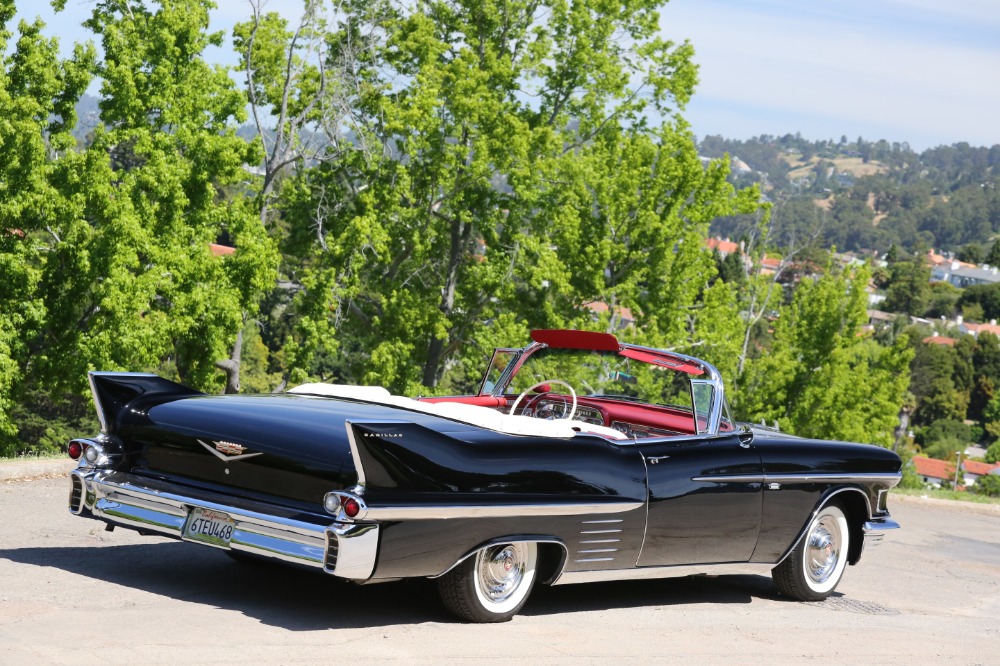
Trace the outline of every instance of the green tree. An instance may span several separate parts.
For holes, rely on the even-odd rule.
[[[968,243],[962,247],[957,254],[957,260],[977,265],[981,264],[984,259],[983,247],[976,243]]]
[[[64,211],[65,199],[58,187],[63,175],[53,159],[71,152],[75,142],[70,131],[76,121],[74,105],[89,83],[95,53],[91,46],[78,46],[70,59],[59,59],[57,41],[42,36],[43,23],[22,21],[18,27],[19,37],[11,49],[12,32],[7,28],[15,13],[14,1],[2,0],[0,4],[0,449],[0,453],[13,451],[20,446],[16,440],[17,427],[12,416],[18,401],[32,393],[28,371],[45,361],[45,348],[40,342],[51,325],[45,294],[47,279],[46,271],[55,246],[67,238],[66,232],[51,221]]]
[[[776,324],[773,347],[749,364],[736,407],[739,414],[751,421],[778,421],[784,429],[803,436],[861,441],[892,446],[899,413],[906,395],[908,377],[907,368],[912,357],[906,335],[900,335],[888,349],[858,335],[866,317],[868,271],[863,269],[850,273],[838,273],[831,265],[821,278],[800,285],[790,306],[781,309],[781,316]]]
[[[237,188],[247,178],[242,165],[256,162],[260,151],[235,135],[235,126],[245,118],[245,99],[223,68],[206,64],[203,49],[221,43],[221,35],[207,33],[209,1],[181,0],[167,3],[97,2],[85,26],[101,39],[102,57],[96,58],[93,47],[77,47],[72,59],[59,64],[55,41],[40,37],[41,26],[22,27],[22,38],[12,60],[32,63],[29,77],[20,64],[8,68],[12,81],[5,90],[17,90],[19,85],[34,98],[35,133],[25,132],[16,160],[12,145],[5,146],[5,164],[31,166],[23,178],[4,180],[2,229],[17,228],[25,235],[16,249],[16,284],[32,290],[30,296],[21,291],[18,310],[29,315],[13,325],[22,349],[13,355],[26,395],[39,387],[62,400],[84,395],[88,369],[173,369],[183,382],[214,392],[225,384],[215,362],[229,356],[248,314],[255,313],[260,296],[273,286],[277,254],[254,210]],[[87,85],[93,72],[101,79],[101,122],[88,148],[78,151],[68,132],[73,126],[72,103]],[[209,245],[221,239],[233,244],[238,251],[229,257],[214,257]]]
[[[902,261],[891,265],[886,298],[883,307],[886,311],[895,312],[917,316],[925,312],[929,286],[930,270],[920,260],[915,261]]]
[[[993,267],[1000,267],[1000,239],[994,241],[985,259],[985,263]]]
[[[1000,476],[993,474],[989,474],[978,477],[972,489],[975,493],[984,495],[990,497],[1000,497]]]
[[[713,217],[757,209],[759,196],[754,189],[738,193],[728,184],[726,164],[701,165],[689,129],[676,114],[689,100],[697,77],[690,46],[660,40],[656,1],[551,3],[419,2],[410,7],[352,0],[341,5],[345,19],[329,37],[329,71],[342,72],[341,100],[352,129],[345,138],[342,125],[323,125],[327,134],[340,138],[335,157],[303,169],[282,190],[280,206],[291,231],[284,249],[297,260],[296,281],[303,287],[290,307],[297,321],[284,346],[294,379],[315,368],[316,359],[336,354],[336,371],[356,381],[382,383],[408,393],[462,386],[493,342],[523,342],[529,326],[576,325],[613,328],[625,308],[639,322],[642,339],[683,347],[711,338],[724,345],[733,335],[717,312],[733,308],[733,292],[723,285],[707,287],[715,269],[702,241]],[[595,322],[588,304],[607,303],[610,315]],[[465,358],[459,350],[479,349]],[[648,117],[667,119],[651,126]]]
[[[985,456],[985,462],[992,464],[1000,462],[1000,439],[989,446]]]

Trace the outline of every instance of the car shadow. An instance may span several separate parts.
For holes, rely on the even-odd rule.
[[[694,576],[648,580],[637,580],[579,584],[536,588],[522,613],[526,615],[543,615],[577,611],[597,611],[648,606],[675,606],[697,604],[749,604],[756,598],[784,601],[769,577],[757,575],[726,575],[722,576]]]
[[[222,551],[173,542],[94,547],[61,547],[0,549],[0,558],[18,563],[59,569],[74,574],[175,599],[239,612],[262,623],[294,631],[313,631],[337,628],[359,628],[430,622],[458,622],[442,608],[433,581],[422,579],[361,586],[318,573],[315,569],[262,561],[235,561]],[[546,587],[538,585],[521,614],[535,616],[573,612],[690,604],[749,604],[753,598],[781,599],[768,577],[750,575],[711,577],[700,576],[649,581],[627,581]]]

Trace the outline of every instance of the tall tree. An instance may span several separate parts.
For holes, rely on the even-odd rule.
[[[887,446],[893,444],[893,433],[908,384],[907,367],[912,356],[906,335],[899,336],[891,347],[887,348],[859,335],[866,316],[868,270],[863,268],[841,274],[830,264],[822,277],[812,281],[804,281],[797,290],[791,305],[781,309],[775,328],[773,347],[748,365],[736,409],[740,415],[752,421],[778,421],[783,429],[805,436],[866,442]]]
[[[85,26],[101,39],[100,59],[92,46],[78,47],[72,59],[58,61],[55,41],[40,37],[41,25],[22,26],[22,37],[7,69],[9,91],[34,100],[21,115],[20,148],[9,141],[4,148],[5,168],[30,167],[20,177],[4,179],[1,229],[17,228],[17,234],[4,234],[5,259],[11,256],[22,320],[13,322],[18,344],[12,359],[28,388],[44,387],[50,395],[85,394],[87,369],[153,369],[164,364],[186,383],[208,390],[224,388],[214,362],[229,355],[247,312],[254,312],[261,295],[273,285],[277,255],[259,219],[238,188],[247,177],[242,165],[258,161],[259,149],[235,136],[236,123],[244,120],[246,99],[223,68],[206,64],[203,49],[221,43],[221,34],[207,34],[209,1],[175,0],[168,2],[97,2]],[[88,147],[78,151],[69,133],[75,121],[71,107],[95,73],[101,80],[101,120]],[[236,246],[235,255],[215,257],[209,245],[224,240]]]
[[[338,30],[329,37],[332,70],[345,73],[339,89],[350,92],[351,143],[356,147],[299,174],[296,185],[284,188],[282,209],[293,229],[287,249],[303,261],[294,309],[299,328],[285,349],[292,366],[302,369],[335,337],[343,352],[338,371],[359,380],[385,382],[400,390],[428,390],[464,368],[457,351],[493,339],[523,340],[527,325],[593,324],[589,303],[602,302],[613,314],[626,309],[661,343],[691,345],[690,326],[713,269],[702,240],[712,217],[756,209],[756,191],[737,193],[726,183],[726,164],[701,165],[690,132],[677,113],[687,103],[697,79],[690,46],[660,40],[656,0],[633,2],[474,2],[467,0],[420,2],[405,8],[388,2],[343,2]],[[723,284],[710,302],[721,308]],[[344,125],[325,128],[331,137]],[[667,119],[651,127],[648,117]]]

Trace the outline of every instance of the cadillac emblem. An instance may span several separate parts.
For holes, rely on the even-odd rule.
[[[215,456],[224,461],[232,461],[239,460],[261,455],[261,452],[249,453],[245,453],[247,447],[234,443],[226,441],[213,441],[214,447],[199,439],[198,443]]]
[[[231,442],[223,441],[217,441],[215,444],[215,448],[222,453],[228,455],[241,455],[246,449],[246,447]]]

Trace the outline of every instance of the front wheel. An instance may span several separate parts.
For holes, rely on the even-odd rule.
[[[847,520],[842,510],[837,506],[829,505],[822,508],[812,520],[803,538],[784,561],[772,570],[773,580],[781,593],[791,598],[806,601],[816,601],[824,599],[832,593],[841,579],[846,565],[850,539]]]
[[[454,615],[464,620],[475,622],[501,622],[510,620],[525,604],[535,581],[537,546],[534,542],[516,542],[487,546],[465,560],[438,580],[438,590],[445,607]]]

